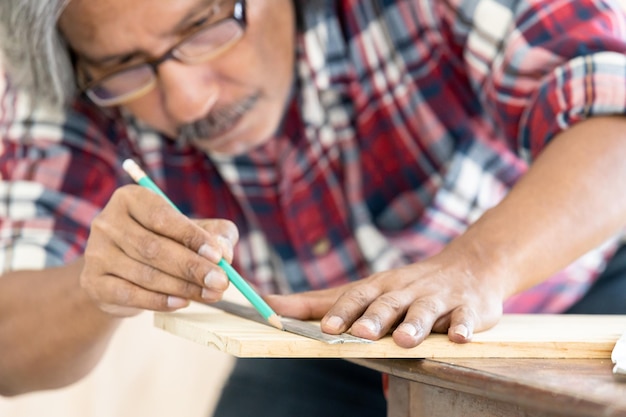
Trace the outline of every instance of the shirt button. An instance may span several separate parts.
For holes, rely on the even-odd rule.
[[[327,238],[322,238],[315,243],[312,248],[312,253],[316,256],[322,256],[328,253],[331,247],[331,243],[329,239]]]

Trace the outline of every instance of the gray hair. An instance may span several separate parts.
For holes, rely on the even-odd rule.
[[[69,0],[0,0],[0,47],[3,54],[2,58],[11,83],[27,92],[33,100],[39,101],[43,100],[55,104],[66,104],[75,93],[74,71],[70,60],[67,46],[57,28],[57,20]]]

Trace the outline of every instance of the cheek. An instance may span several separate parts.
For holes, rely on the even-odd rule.
[[[282,90],[281,85],[290,84],[294,64],[295,18],[291,1],[272,0],[270,1],[248,2],[249,15],[249,23],[245,42],[249,44],[256,64],[250,72],[264,85]]]
[[[156,89],[143,96],[126,104],[123,107],[132,114],[136,118],[160,132],[171,136],[176,134],[177,130],[176,126],[168,116],[164,109],[162,101]]]

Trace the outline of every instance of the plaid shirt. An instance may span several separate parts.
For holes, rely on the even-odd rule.
[[[80,97],[67,112],[33,106],[5,80],[0,81],[0,135],[2,139],[0,163],[0,270],[53,267],[73,260],[83,254],[91,221],[118,187],[131,181],[120,168],[122,159],[134,157],[184,212],[193,217],[222,217],[235,221],[242,235],[235,254],[236,267],[263,292],[301,291],[339,285],[379,271],[417,261],[435,254],[489,208],[497,204],[554,135],[589,116],[626,113],[626,16],[618,3],[607,0],[554,1],[538,0],[507,0],[319,1],[300,1],[300,29],[297,41],[296,89],[282,126],[272,141],[241,157],[215,157],[165,138],[118,109],[100,110]],[[585,292],[614,246],[607,242],[539,286],[507,300],[508,312],[561,312]]]

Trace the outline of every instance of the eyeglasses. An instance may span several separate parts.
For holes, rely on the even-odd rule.
[[[86,80],[81,90],[96,104],[103,107],[116,105],[138,97],[148,92],[156,85],[158,66],[171,58],[186,64],[194,64],[206,62],[216,57],[234,45],[243,35],[246,27],[245,0],[237,0],[230,16],[193,31],[182,39],[159,58],[119,70],[115,70],[95,80]]]

